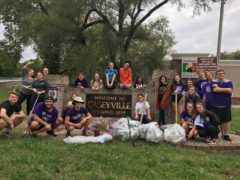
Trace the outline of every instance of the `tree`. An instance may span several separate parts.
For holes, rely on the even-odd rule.
[[[128,52],[134,49],[133,44],[137,43],[139,37],[136,35],[147,25],[146,21],[152,14],[163,6],[169,3],[176,4],[181,8],[183,5],[183,0],[93,0],[23,0],[19,1],[11,0],[0,0],[0,20],[6,26],[5,36],[9,36],[17,44],[22,48],[27,45],[33,44],[37,53],[42,60],[44,65],[49,67],[51,73],[55,73],[72,72],[72,68],[76,68],[76,64],[84,64],[89,68],[84,71],[92,70],[93,66],[87,65],[87,63],[101,63],[110,59],[120,64],[126,59],[133,56]],[[189,0],[194,5],[194,13],[199,13],[201,9],[205,10],[209,9],[209,3],[214,0]],[[157,51],[163,51],[162,55],[157,54],[160,58],[171,46],[164,46],[163,44],[155,42],[155,53],[151,54],[145,51],[151,59]],[[97,35],[101,35],[96,42],[91,41],[89,34]],[[96,47],[97,44],[104,51],[100,52]],[[90,56],[95,59],[90,59],[89,54],[94,53]],[[78,67],[75,71],[80,70]],[[152,43],[145,43],[149,45]]]
[[[220,58],[220,59],[227,60],[240,60],[240,50],[236,50],[238,51],[230,52],[226,52],[226,51],[221,53]]]
[[[176,4],[180,7],[184,6],[183,5],[183,1],[179,0],[101,0],[99,1],[95,1],[94,5],[92,9],[90,9],[90,13],[93,13],[94,17],[98,15],[99,17],[110,30],[116,35],[118,43],[119,58],[120,64],[127,58],[127,54],[134,35],[144,22],[156,11],[168,3]],[[209,10],[209,4],[212,0],[189,0],[193,3],[194,9],[194,13],[199,14],[202,9]]]

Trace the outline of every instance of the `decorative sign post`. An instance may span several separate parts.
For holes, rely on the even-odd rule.
[[[182,74],[182,78],[198,78],[197,71],[197,59],[182,59],[182,71],[181,69]]]
[[[218,64],[217,57],[199,57],[197,61],[198,61],[198,70],[206,71],[210,71],[214,73],[215,73],[216,69],[217,71]]]
[[[95,117],[103,116],[104,117],[118,117],[131,116],[132,108],[131,110],[132,102],[132,95],[125,95],[105,94],[86,94],[86,107],[91,114]]]

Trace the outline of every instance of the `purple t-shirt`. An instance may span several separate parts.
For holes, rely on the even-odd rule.
[[[58,112],[57,108],[53,107],[52,111],[49,112],[46,108],[45,104],[43,103],[45,102],[41,102],[34,108],[33,113],[34,114],[36,114],[38,116],[44,121],[51,124],[53,126],[55,123],[58,117]]]
[[[203,93],[202,89],[207,82],[207,79],[204,80],[200,79],[194,84],[195,86],[196,92],[197,92],[202,100],[203,97]]]
[[[218,107],[231,107],[231,98],[232,94],[228,93],[222,93],[216,92],[212,92],[212,97],[210,103],[211,106]],[[221,88],[229,88],[233,89],[233,85],[231,81],[226,79],[222,80],[224,81],[217,80],[213,80],[212,84],[216,84]]]
[[[178,83],[180,84],[176,84],[176,89],[174,89],[178,91],[177,94],[178,100],[180,100],[182,96],[182,94],[185,88],[185,84],[183,83]],[[174,95],[171,96],[174,97]]]
[[[190,122],[193,123],[194,121],[193,117],[190,115],[189,115],[187,110],[184,110],[181,114],[181,118],[185,120],[184,121]]]
[[[81,81],[78,77],[75,81],[74,85],[77,87],[78,86],[84,86],[82,87],[87,88],[88,86],[88,82],[86,78],[83,78]]]
[[[209,81],[206,83],[205,83],[202,89],[202,91],[205,96],[205,102],[204,102],[207,108],[207,105],[208,107],[210,100],[211,102],[212,94],[212,81],[209,82]]]
[[[87,116],[88,112],[88,111],[85,107],[81,107],[80,110],[77,111],[74,107],[72,108],[70,108],[66,113],[66,117],[69,116],[70,118],[70,122],[75,123],[79,123],[83,118]]]

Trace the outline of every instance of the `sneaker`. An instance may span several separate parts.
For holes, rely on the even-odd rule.
[[[49,136],[57,137],[57,134],[53,133],[55,132],[51,130],[46,132]]]
[[[224,135],[223,138],[224,140],[228,141],[232,141],[229,135]]]

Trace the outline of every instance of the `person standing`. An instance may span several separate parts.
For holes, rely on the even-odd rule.
[[[208,70],[205,74],[207,79],[207,83],[205,83],[202,90],[203,90],[203,101],[207,110],[209,110],[209,102],[211,101],[212,95],[212,85],[213,77],[213,73],[209,71]]]
[[[177,105],[178,110],[180,114],[182,113],[184,109],[183,104],[181,100],[181,99],[183,95],[182,95],[184,92],[185,86],[181,79],[179,75],[175,75],[173,79],[173,83],[171,85],[171,98],[173,110],[175,114],[175,118],[176,117],[176,113],[178,113],[176,107]],[[177,103],[176,105],[175,99],[176,95],[177,97]]]
[[[120,88],[127,89],[131,88],[132,86],[132,70],[130,66],[130,62],[129,61],[125,61],[127,62],[124,62],[124,66],[122,68],[121,67],[119,71],[120,77]]]
[[[28,71],[28,75],[24,77],[23,78],[22,82],[22,86],[20,90],[20,95],[18,99],[18,102],[17,103],[21,105],[26,99],[26,111],[27,115],[29,115],[31,108],[31,104],[32,90],[29,88],[33,85],[32,84],[34,81],[35,80],[33,76],[34,76],[34,71],[33,69],[29,69]]]
[[[145,124],[149,123],[151,120],[151,114],[149,102],[144,99],[144,96],[145,98],[144,94],[138,94],[138,101],[135,106],[134,115],[136,120],[141,121],[142,119],[142,123]]]
[[[207,81],[207,80],[203,71],[199,71],[198,74],[198,80],[194,85],[196,89],[196,91],[199,95],[202,100],[203,98],[203,93],[202,89],[204,85]]]
[[[43,74],[40,72],[38,72],[37,75],[37,79],[33,82],[31,87],[33,90],[31,100],[31,111],[32,109],[34,105],[34,104],[38,104],[39,102],[43,102],[44,100],[44,98],[46,94],[49,87],[49,86],[46,80],[43,79]]]
[[[44,78],[46,81],[47,77],[48,73],[49,75],[49,69],[46,67],[44,67],[42,71],[43,76],[43,80]]]
[[[166,76],[160,76],[159,81],[158,94],[157,105],[159,109],[159,119],[158,124],[160,125],[164,125],[166,124],[165,117],[165,110],[167,107],[169,103],[170,94],[171,86],[168,84]]]
[[[11,91],[10,96],[9,94],[8,100],[5,101],[0,104],[0,130],[4,128],[6,128],[5,135],[10,135],[10,131],[23,122],[25,115],[23,111],[21,109],[21,105],[20,105],[17,103],[19,95],[19,93],[15,91]]]
[[[220,129],[222,136],[223,139],[227,141],[231,141],[231,139],[228,133],[228,129],[229,123],[231,120],[232,119],[231,114],[231,98],[233,90],[233,85],[231,80],[225,79],[225,73],[223,69],[219,69],[221,70],[217,70],[216,73],[217,79],[212,81],[212,98],[210,99],[209,106],[209,110],[215,112],[218,117],[219,118],[221,123],[220,125]]]

